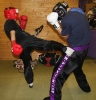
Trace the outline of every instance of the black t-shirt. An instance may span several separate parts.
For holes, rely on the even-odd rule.
[[[61,22],[62,26],[62,34],[61,32],[62,36],[64,36],[69,35],[68,40],[67,38],[70,47],[74,47],[81,46],[88,44],[90,40],[90,27],[87,19],[83,11],[82,12],[80,8],[73,8],[69,11],[68,12],[64,17]]]
[[[16,30],[15,31],[16,42],[20,44],[21,45],[23,45],[21,46],[25,48],[24,44],[25,45],[28,45],[28,40],[29,42],[28,37],[32,36],[30,34],[22,30],[18,24],[17,24],[15,20],[6,20],[5,25],[4,23],[4,28],[5,32],[9,39],[11,39],[10,34],[11,29],[12,30]]]
[[[35,35],[31,35],[27,32],[23,31],[20,27],[16,22],[15,20],[6,20],[5,25],[4,23],[4,28],[5,32],[9,39],[10,39],[10,32],[11,30],[15,30],[15,32],[16,42],[22,46],[23,48],[23,49],[27,47],[29,47],[36,50],[51,50],[51,48],[48,48],[49,42],[51,41],[47,41],[36,37],[33,36]]]
[[[10,31],[12,30],[16,30],[14,31],[18,30],[22,30],[18,24],[17,24],[15,20],[6,20],[5,25],[4,23],[4,28],[5,32],[9,39],[11,38],[10,35]]]

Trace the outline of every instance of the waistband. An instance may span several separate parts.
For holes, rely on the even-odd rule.
[[[76,51],[81,51],[86,50],[89,46],[89,44],[86,44],[86,45],[78,47],[73,47],[72,49]]]

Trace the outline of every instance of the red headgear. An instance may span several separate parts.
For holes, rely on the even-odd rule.
[[[18,9],[13,7],[8,7],[10,8],[5,8],[4,12],[4,16],[8,19],[13,20],[18,18]]]

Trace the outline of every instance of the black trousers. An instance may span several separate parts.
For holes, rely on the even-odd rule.
[[[31,41],[30,39],[30,45],[29,45],[25,48],[24,49],[21,55],[20,56],[20,60],[21,58],[24,64],[24,75],[26,80],[28,84],[33,83],[34,79],[34,74],[32,70],[30,61],[32,60],[31,55],[30,55],[34,49],[36,50],[48,52],[49,51],[55,50],[56,51],[61,51],[63,55],[64,52],[65,54],[66,48],[67,47],[62,44],[58,42],[54,41],[49,41],[41,39],[35,37],[32,37]]]
[[[20,56],[20,60],[21,58],[24,64],[24,76],[28,84],[33,83],[34,77],[33,79],[34,76],[31,66],[30,60],[31,62],[32,60],[30,53],[29,48],[25,48]]]
[[[76,78],[78,84],[81,89],[86,92],[90,92],[90,88],[86,79],[86,77],[82,69],[82,66],[87,54],[87,51],[89,50],[83,50],[85,51],[76,52],[76,56],[75,57],[71,57],[67,59],[65,59],[65,60],[64,62],[64,57],[66,58],[66,56],[64,55],[62,56],[59,62],[58,62],[53,70],[51,81],[50,86],[50,100],[61,100],[62,96],[62,92],[61,90],[65,82],[71,73],[73,72]],[[60,66],[63,64],[64,66]],[[62,67],[62,69],[60,68]]]

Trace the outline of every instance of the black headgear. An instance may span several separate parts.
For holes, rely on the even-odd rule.
[[[67,12],[68,4],[65,2],[60,2],[56,4],[53,9],[53,12],[57,12],[58,14],[58,21],[62,21],[61,20],[65,15]]]

